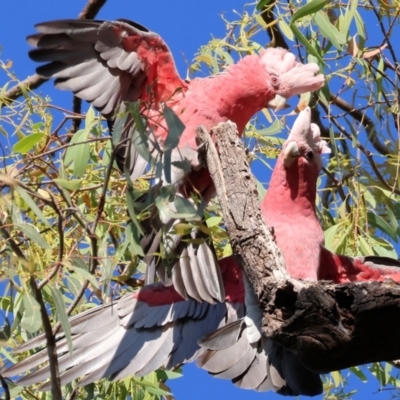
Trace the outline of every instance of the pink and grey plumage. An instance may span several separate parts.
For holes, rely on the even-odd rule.
[[[197,359],[197,364],[217,377],[233,380],[234,384],[242,388],[264,391],[271,389],[283,395],[317,395],[323,390],[318,373],[306,369],[296,354],[258,334],[261,315],[257,301],[246,288],[239,267],[232,256],[219,261],[225,296],[224,301],[213,304],[183,298],[172,286],[165,288],[161,283],[150,285],[116,300],[111,304],[105,304],[72,318],[73,354],[70,358],[66,339],[59,335],[58,349],[62,382],[67,383],[79,376],[82,385],[104,377],[118,379],[131,374],[141,375],[163,366],[168,368]],[[368,280],[379,280],[392,279],[400,283],[400,263],[396,260],[379,257],[359,257],[353,258],[332,254],[323,247],[323,239],[315,211],[316,183],[321,166],[321,153],[328,151],[326,144],[320,140],[318,128],[311,124],[310,111],[307,107],[299,116],[285,144],[275,166],[269,189],[262,204],[263,215],[274,231],[277,242],[281,249],[288,270],[293,277],[301,279],[329,279],[337,283]],[[44,381],[49,375],[48,367],[38,368],[47,358],[47,350],[42,350],[4,372],[2,376],[11,377],[35,368],[35,372],[24,377],[19,383],[25,385]],[[18,351],[32,349],[45,344],[45,337],[41,335],[21,346]],[[301,242],[292,238],[291,230],[301,233]],[[50,385],[45,383],[44,390],[50,390]]]
[[[178,75],[171,53],[161,37],[138,24],[127,20],[110,21],[64,20],[42,23],[35,26],[40,33],[28,37],[28,42],[35,47],[29,54],[33,60],[47,63],[37,68],[37,73],[47,78],[56,78],[56,87],[71,91],[80,98],[89,101],[109,120],[119,118],[117,112],[124,108],[124,102],[140,100],[140,112],[146,119],[154,139],[162,146],[168,133],[162,110],[163,103],[172,108],[186,126],[175,151],[178,157],[187,158],[194,170],[190,173],[178,174],[178,192],[186,197],[193,189],[200,193],[205,203],[215,194],[210,175],[205,168],[199,170],[195,127],[202,125],[209,129],[218,123],[229,120],[236,123],[240,135],[252,116],[265,107],[281,107],[286,99],[292,96],[321,88],[324,78],[317,65],[312,63],[305,65],[297,62],[293,54],[283,49],[271,48],[261,51],[259,55],[249,55],[219,74],[208,78],[195,79],[187,83]],[[183,297],[207,301],[224,301],[224,294],[217,262],[207,243],[190,248],[172,231],[177,220],[156,217],[145,226],[145,236],[141,243],[146,253],[145,261],[152,272],[157,266],[161,272],[163,265],[158,256],[160,243],[167,236],[169,241],[169,252],[177,254],[172,271],[172,280],[160,273],[168,284],[174,283],[176,289]],[[148,162],[139,155],[133,145],[116,151],[117,160],[122,170],[129,151],[129,170],[133,181],[144,172]],[[120,140],[131,138],[132,129],[126,129]],[[200,232],[194,228],[190,235],[195,238]],[[204,260],[196,267],[196,259]]]

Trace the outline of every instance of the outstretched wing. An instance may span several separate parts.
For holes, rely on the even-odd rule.
[[[228,318],[234,319],[237,313],[243,315],[244,304],[218,303],[213,305],[192,300],[185,301],[171,288],[166,288],[159,284],[144,288],[134,293],[127,294],[113,303],[97,307],[70,319],[73,351],[69,353],[67,340],[62,333],[57,337],[57,349],[61,383],[65,385],[77,378],[82,378],[79,385],[86,385],[105,376],[115,380],[131,375],[142,376],[161,367],[171,368],[180,364],[193,361],[202,351],[197,342],[203,337],[223,325]],[[47,349],[45,348],[4,372],[3,376],[12,377],[32,369],[36,370],[22,378],[18,383],[24,386],[45,381],[51,375],[48,365],[39,367],[48,360]],[[46,344],[46,340],[43,334],[21,346],[16,352],[26,351]],[[51,384],[44,384],[40,390],[51,390]]]
[[[78,97],[91,103],[107,118],[112,118],[122,101],[148,100],[153,104],[169,99],[177,89],[186,87],[185,82],[179,77],[171,52],[161,37],[135,22],[124,20],[109,21],[81,20],[58,20],[35,25],[39,33],[28,37],[28,42],[36,48],[29,53],[32,60],[47,63],[37,68],[37,73],[46,78],[56,77],[56,87],[71,91]]]
[[[227,324],[200,341],[203,352],[200,354],[197,365],[206,370],[214,376],[219,378],[232,380],[235,385],[244,389],[250,389],[262,392],[272,390],[281,394],[291,396],[304,395],[313,396],[322,393],[322,384],[318,373],[312,372],[302,364],[300,358],[290,351],[264,337],[252,343],[247,332],[249,328],[246,324],[244,318]]]

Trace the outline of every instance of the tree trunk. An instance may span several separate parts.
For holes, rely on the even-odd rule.
[[[234,124],[229,122],[218,125],[210,131],[216,141],[217,150],[207,131],[200,126],[197,131],[200,142],[206,142],[205,153],[206,161],[216,189],[233,250],[246,274],[259,300],[263,313],[263,334],[299,355],[306,366],[316,372],[325,373],[371,362],[386,361],[400,358],[400,347],[397,336],[400,329],[400,286],[387,281],[383,283],[374,282],[342,284],[338,285],[325,281],[309,282],[293,279],[287,274],[281,254],[274,241],[273,235],[266,226],[261,215],[260,204],[255,180],[252,176],[243,146]]]

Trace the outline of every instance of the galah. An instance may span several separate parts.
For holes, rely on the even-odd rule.
[[[296,354],[260,334],[262,313],[254,295],[248,286],[233,256],[219,260],[219,264],[225,291],[225,301],[212,304],[184,298],[171,286],[167,287],[160,283],[147,286],[110,303],[99,306],[70,319],[72,333],[73,353],[69,354],[67,339],[60,332],[57,344],[62,385],[82,377],[79,384],[84,385],[104,377],[120,379],[131,374],[141,376],[160,367],[171,368],[197,359],[198,365],[217,377],[232,380],[238,387],[262,391],[273,390],[284,395],[317,395],[323,391],[319,374],[307,369]],[[327,151],[326,144],[320,139],[318,126],[311,124],[311,109],[307,108],[299,115],[276,163],[268,191],[262,203],[262,211],[265,219],[271,226],[289,272],[295,278],[312,280],[331,279],[336,283],[369,280],[400,279],[400,262],[380,257],[360,257],[352,258],[333,254],[323,247],[322,231],[315,212],[316,184],[321,165],[321,154]],[[38,367],[47,360],[47,352],[45,348],[2,373],[3,377],[11,377],[35,368],[34,372],[23,377],[18,383],[24,385],[42,382],[50,376],[49,367]],[[45,345],[46,340],[43,334],[16,349],[21,352]],[[50,390],[50,383],[45,383],[41,390]],[[292,231],[302,234],[293,241]]]
[[[179,76],[171,53],[162,38],[137,23],[123,19],[109,22],[85,20],[64,20],[41,23],[35,26],[39,33],[28,37],[28,42],[36,48],[30,51],[30,57],[35,61],[47,63],[37,68],[37,73],[46,78],[56,78],[55,84],[57,88],[72,91],[76,96],[89,102],[99,110],[106,119],[117,124],[125,102],[140,101],[140,113],[146,119],[151,138],[162,148],[167,140],[168,130],[163,111],[164,104],[174,111],[183,123],[185,128],[170,158],[176,161],[188,160],[193,171],[178,171],[171,179],[180,196],[189,197],[194,191],[201,194],[203,203],[208,202],[215,192],[208,170],[202,169],[198,159],[195,129],[200,125],[208,129],[221,122],[230,120],[236,123],[240,136],[252,116],[265,107],[281,108],[289,97],[321,88],[325,80],[315,63],[304,65],[298,62],[293,54],[281,48],[269,48],[256,55],[247,55],[237,63],[226,68],[222,73],[206,78],[198,78],[188,82]],[[145,234],[141,243],[146,255],[143,259],[149,267],[147,271],[157,270],[166,283],[173,283],[177,291],[184,297],[207,301],[224,300],[223,286],[217,262],[207,243],[198,241],[201,231],[195,228],[190,232],[189,240],[181,241],[181,236],[174,234],[174,225],[182,221],[152,212],[152,219],[144,223]],[[134,146],[124,146],[116,151],[117,162],[123,170],[127,157],[132,181],[145,171],[148,162],[139,155]],[[131,117],[121,137],[121,141],[126,143],[133,133]],[[169,263],[166,268],[161,257],[160,243],[163,239],[168,242],[163,246],[169,256]],[[172,264],[172,281],[170,277],[170,264]]]

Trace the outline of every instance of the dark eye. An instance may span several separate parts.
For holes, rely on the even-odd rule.
[[[314,157],[314,152],[311,150],[307,150],[305,154],[305,155],[308,160],[312,160]]]
[[[275,87],[279,86],[279,80],[277,76],[272,75],[270,79],[271,84],[274,88]]]

